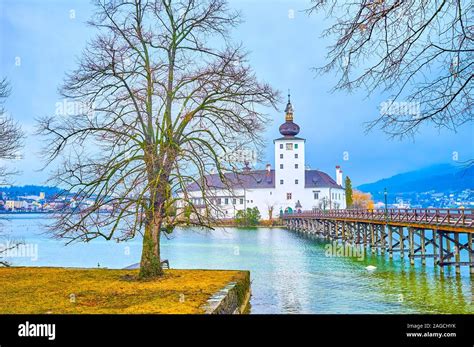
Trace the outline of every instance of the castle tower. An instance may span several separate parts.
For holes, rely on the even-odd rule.
[[[290,207],[294,211],[296,202],[303,197],[305,184],[305,139],[296,137],[300,131],[300,127],[294,122],[294,112],[289,93],[288,98],[288,102],[285,109],[285,122],[279,128],[280,134],[283,136],[274,140],[275,160],[275,187],[278,201],[284,206]]]

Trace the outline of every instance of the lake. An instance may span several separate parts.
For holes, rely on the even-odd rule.
[[[319,314],[390,313],[474,313],[473,297],[474,293],[474,282],[467,267],[463,267],[460,276],[456,276],[453,269],[448,269],[443,276],[428,258],[426,266],[422,266],[417,258],[415,266],[410,266],[408,259],[400,260],[398,256],[391,260],[382,256],[366,254],[364,258],[327,256],[325,242],[309,238],[282,228],[220,228],[210,232],[192,228],[176,229],[170,238],[162,238],[162,258],[169,259],[172,268],[206,269],[237,269],[250,270],[252,283],[251,313],[315,313]],[[8,220],[2,220],[3,237],[0,242],[4,244],[8,238],[25,241],[31,252],[9,259],[13,265],[37,266],[93,267],[123,268],[139,261],[142,242],[138,239],[124,243],[96,239],[88,244],[80,243],[65,246],[63,241],[50,238],[44,231],[49,220],[47,215],[20,214],[8,216]],[[372,272],[365,268],[370,265],[377,267]]]

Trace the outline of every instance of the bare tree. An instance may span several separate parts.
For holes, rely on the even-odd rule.
[[[23,133],[19,126],[11,117],[7,115],[4,106],[5,101],[10,93],[9,84],[5,78],[0,81],[0,186],[8,184],[8,178],[16,172],[12,170],[9,170],[4,164],[8,161],[16,159],[18,152],[22,145]],[[0,266],[9,266],[8,262],[2,259],[2,255],[17,247],[19,243],[13,242],[6,245],[0,245]]]
[[[325,35],[334,39],[334,43],[329,48],[327,65],[317,69],[320,72],[337,71],[341,74],[335,89],[350,90],[361,87],[366,89],[370,95],[376,89],[391,93],[392,97],[382,105],[379,116],[368,124],[368,130],[378,126],[391,137],[400,138],[414,135],[422,124],[431,122],[439,128],[447,128],[455,131],[460,126],[472,120],[473,112],[474,31],[473,18],[474,3],[469,0],[375,0],[344,1],[313,0],[309,12],[324,10],[327,16],[334,19],[334,23],[325,31]]]
[[[328,198],[327,197],[323,197],[319,202],[318,205],[319,203],[319,208],[323,210],[326,210],[329,205],[330,208],[330,202]]]
[[[97,35],[87,46],[76,70],[68,75],[60,92],[65,97],[87,106],[73,115],[45,117],[39,120],[39,132],[47,137],[46,162],[60,161],[61,165],[54,177],[61,186],[75,195],[75,204],[56,216],[56,222],[52,227],[56,237],[87,242],[98,237],[123,241],[143,234],[143,244],[140,269],[141,279],[162,275],[160,256],[160,236],[163,231],[171,232],[175,226],[189,221],[189,207],[194,217],[191,223],[210,228],[212,221],[210,210],[217,208],[214,197],[205,188],[204,177],[214,169],[225,182],[225,172],[238,170],[238,164],[225,159],[230,152],[244,148],[260,148],[262,141],[260,134],[269,117],[261,111],[263,106],[275,107],[279,96],[269,85],[259,82],[246,61],[246,55],[241,46],[232,44],[229,31],[240,22],[239,14],[230,10],[224,0],[195,1],[191,0],[95,1],[96,12],[89,24],[98,30]],[[189,195],[188,188],[192,183],[202,187],[202,198],[206,203],[205,209],[197,208]]]
[[[7,168],[4,164],[8,161],[16,159],[18,156],[18,152],[21,148],[22,144],[23,133],[19,125],[14,121],[12,117],[8,116],[4,107],[5,100],[10,95],[10,89],[7,81],[5,78],[0,81],[0,185],[4,185],[8,183],[8,177],[14,174],[15,172],[7,169]]]
[[[269,203],[267,203],[268,219],[272,224],[273,222],[273,213],[275,208],[275,204]]]

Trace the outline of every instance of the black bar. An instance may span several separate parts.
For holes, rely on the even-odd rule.
[[[254,344],[256,340],[264,341],[266,346],[272,343],[282,344],[282,338],[288,338],[292,347],[303,343],[315,346],[392,346],[415,346],[426,345],[455,346],[472,346],[474,342],[472,331],[474,324],[474,315],[277,315],[207,316],[113,315],[0,315],[0,343],[1,347],[22,346],[69,346],[73,345],[88,346],[113,346],[117,345],[142,346],[146,343],[152,346],[176,346],[185,343],[212,345],[224,345],[233,341],[243,344]],[[18,337],[19,325],[27,322],[38,324],[55,324],[55,340],[50,340],[46,337]],[[449,336],[439,336],[436,334],[456,334]]]

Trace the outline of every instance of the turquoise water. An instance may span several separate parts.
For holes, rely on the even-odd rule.
[[[460,276],[454,275],[454,269],[442,275],[432,264],[432,259],[427,259],[427,266],[421,266],[419,259],[413,268],[407,259],[401,260],[397,257],[392,260],[382,256],[365,254],[362,260],[355,257],[328,257],[326,250],[326,243],[308,238],[284,229],[270,229],[266,228],[248,229],[225,228],[208,232],[197,229],[177,229],[169,239],[163,237],[162,244],[163,258],[169,259],[172,268],[243,269],[251,271],[252,285],[251,313],[447,313],[474,313],[473,297],[474,293],[474,283],[465,266]],[[88,244],[80,243],[65,246],[64,241],[51,239],[44,231],[49,220],[43,215],[15,215],[2,222],[5,238],[22,240],[28,245],[37,247],[37,260],[34,252],[9,259],[14,265],[45,266],[94,267],[122,268],[139,261],[141,246],[140,240],[124,243],[96,239]],[[369,265],[377,267],[372,272],[365,269]]]

